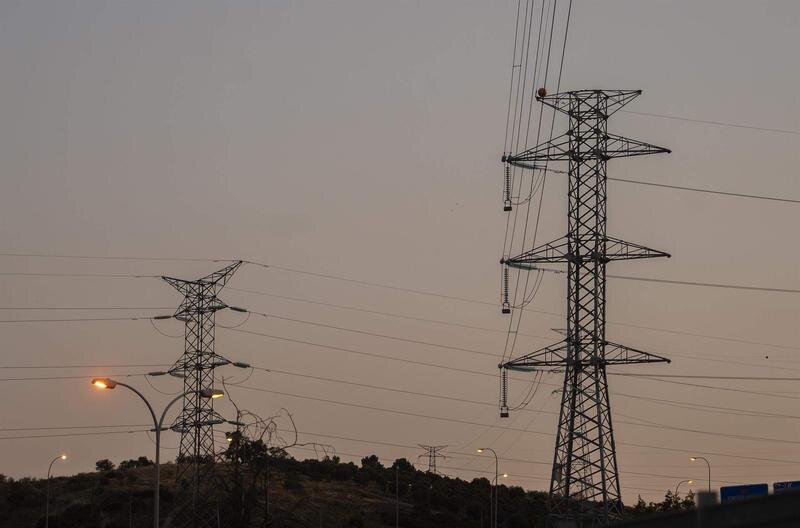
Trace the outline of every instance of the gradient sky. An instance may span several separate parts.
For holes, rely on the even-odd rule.
[[[500,166],[516,1],[361,2],[143,1],[8,1],[0,3],[0,67],[4,78],[0,107],[0,211],[0,252],[240,259],[496,302],[503,228]],[[645,90],[628,110],[800,131],[800,5],[793,1],[575,1],[564,70],[564,89],[613,88]],[[469,453],[482,444],[495,446],[512,483],[539,490],[548,486],[556,415],[519,412],[498,423],[496,379],[243,334],[219,328],[217,352],[265,368],[481,401],[483,406],[257,371],[245,385],[281,392],[496,425],[491,428],[374,411],[243,389],[231,391],[240,406],[266,416],[289,408],[301,431],[359,439],[376,444],[303,435],[302,440],[330,443],[341,453],[415,459],[422,450],[387,445],[448,444],[452,453]],[[609,273],[790,288],[800,287],[797,205],[707,195],[609,182],[609,234],[670,252],[673,259],[613,264]],[[683,478],[705,479],[705,469],[687,461],[692,451],[794,461],[800,439],[797,419],[744,416],[662,405],[631,395],[796,415],[799,382],[698,382],[779,394],[759,396],[611,376],[621,481],[626,501],[656,497]],[[778,345],[771,347],[609,324],[609,339],[674,358],[670,366],[628,367],[626,371],[680,374],[789,376],[800,373],[798,295],[724,290],[610,280],[608,321]],[[93,374],[136,373],[145,369],[2,369],[1,377],[84,376],[80,379],[0,383],[0,474],[43,477],[50,459],[64,450],[70,457],[55,474],[93,470],[95,460],[152,456],[153,445],[144,434],[11,439],[6,437],[70,433],[66,430],[13,431],[20,428],[147,424],[146,409],[129,392],[98,393],[87,383]],[[674,154],[610,162],[610,176],[799,199],[799,136],[618,113],[609,123],[610,131],[670,147]],[[169,339],[144,322],[3,323],[2,366],[170,363],[182,353],[182,338]],[[2,319],[98,317],[170,313],[180,299],[169,286],[154,279],[0,276],[1,307],[144,307],[133,311],[3,311]],[[230,287],[496,329],[508,324],[497,307],[419,295],[252,266],[240,270]],[[359,312],[228,290],[226,302],[277,315],[500,354],[505,335]],[[241,329],[497,375],[497,358],[254,316]],[[205,262],[87,261],[3,256],[2,272],[148,274],[199,277],[222,265]],[[800,479],[800,464],[711,456],[716,484]],[[540,240],[554,239],[565,232],[566,180],[551,176],[544,195]],[[544,338],[520,337],[519,351],[557,342],[561,317],[531,312],[521,330]],[[547,275],[532,309],[563,313],[564,276]],[[445,472],[471,478],[493,469],[493,461],[451,453]],[[767,442],[635,426],[643,420],[685,428],[777,439]],[[528,409],[555,412],[560,401],[544,383]],[[169,400],[136,377],[130,379],[161,407]],[[162,392],[179,391],[179,380],[160,378],[152,382]],[[177,436],[167,433],[164,458],[174,458]],[[159,321],[160,331],[180,335],[179,322]],[[238,325],[241,314],[224,312],[219,324]],[[519,399],[529,387],[515,380],[511,399]],[[639,444],[685,449],[685,453],[624,445]],[[503,424],[547,434],[503,431]]]

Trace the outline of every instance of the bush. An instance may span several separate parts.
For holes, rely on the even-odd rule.
[[[107,459],[101,459],[96,462],[95,467],[97,471],[105,472],[112,471],[115,467],[114,463]]]

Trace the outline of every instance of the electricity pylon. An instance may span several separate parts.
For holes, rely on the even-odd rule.
[[[228,307],[217,295],[241,264],[240,260],[224,268],[194,281],[165,277],[161,277],[185,297],[172,317],[185,322],[185,353],[176,361],[168,372],[174,376],[184,378],[184,389],[183,408],[171,428],[181,435],[179,453],[176,461],[178,466],[177,479],[182,490],[191,494],[191,504],[184,504],[184,512],[176,524],[195,528],[205,526],[216,526],[214,491],[215,487],[213,426],[226,422],[213,408],[213,399],[201,396],[202,391],[214,389],[214,369],[219,366],[230,364],[229,360],[215,353],[215,312]]]
[[[544,104],[569,116],[569,128],[565,134],[518,154],[504,154],[502,161],[506,164],[534,170],[542,168],[539,162],[568,161],[568,232],[566,236],[502,261],[505,266],[525,270],[534,270],[541,263],[567,263],[567,327],[563,341],[501,364],[501,416],[508,416],[507,389],[507,371],[564,371],[562,397],[550,490],[552,524],[567,526],[602,526],[621,517],[623,510],[618,473],[606,372],[609,365],[669,362],[666,358],[607,341],[605,334],[606,302],[606,263],[613,261],[670,256],[666,253],[611,237],[606,234],[607,195],[607,163],[608,159],[671,152],[665,148],[607,133],[607,119],[642,92],[617,90],[580,90],[536,97]]]
[[[447,445],[432,446],[420,444],[417,445],[427,452],[417,458],[419,458],[427,456],[428,460],[428,473],[437,474],[437,458],[447,458],[446,456],[440,453],[440,451],[448,447]]]

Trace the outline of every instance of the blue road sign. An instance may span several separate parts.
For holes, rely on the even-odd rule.
[[[720,495],[722,503],[742,500],[768,495],[769,489],[768,484],[764,483],[762,484],[758,484],[731,486],[720,487]]]
[[[800,481],[788,481],[784,482],[774,482],[773,487],[774,492],[792,491],[800,491]]]

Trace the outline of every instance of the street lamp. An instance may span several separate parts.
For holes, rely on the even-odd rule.
[[[476,452],[481,453],[488,451],[492,453],[495,459],[495,476],[494,481],[493,494],[490,494],[490,498],[493,498],[494,503],[494,507],[492,510],[490,504],[490,512],[493,512],[494,519],[492,524],[493,528],[497,528],[498,506],[498,499],[497,484],[499,476],[499,463],[497,453],[491,448],[485,447],[487,448],[478,448]],[[504,476],[508,476],[505,473]]]
[[[49,527],[49,514],[50,492],[50,485],[51,473],[52,467],[55,462],[59,460],[67,460],[67,454],[61,454],[53,459],[50,463],[48,468],[46,486],[46,513],[45,528]]]
[[[692,480],[683,480],[677,483],[675,490],[675,494],[676,498],[678,494],[678,490],[680,486],[680,485],[685,483],[690,485],[694,483],[694,481]]]
[[[188,395],[193,394],[199,394],[201,397],[209,399],[217,399],[224,396],[224,391],[213,389],[207,389],[187,391],[177,396],[167,404],[158,420],[152,406],[142,393],[135,388],[125,383],[108,378],[95,378],[90,382],[96,387],[103,390],[110,390],[120,386],[125,387],[137,394],[146,405],[154,422],[155,442],[154,485],[154,528],[159,528],[160,484],[160,438],[164,420],[167,413],[174,403]]]
[[[711,490],[711,468],[710,463],[706,458],[702,457],[691,457],[690,460],[693,461],[702,460],[707,464],[708,468],[708,491],[710,494]]]

